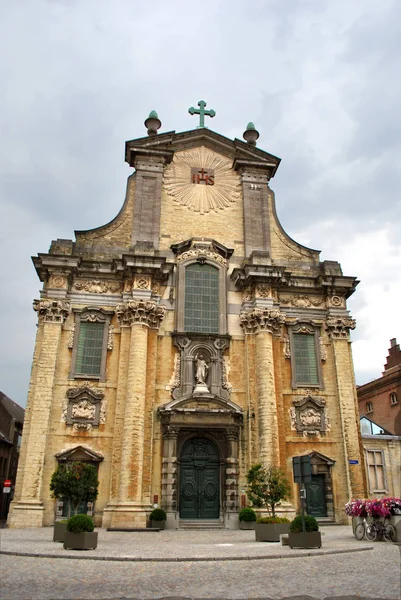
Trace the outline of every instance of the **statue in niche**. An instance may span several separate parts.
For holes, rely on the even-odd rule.
[[[194,359],[195,363],[195,376],[196,386],[193,392],[202,393],[208,393],[209,391],[206,383],[206,379],[209,368],[209,366],[207,363],[203,354],[196,354]]]

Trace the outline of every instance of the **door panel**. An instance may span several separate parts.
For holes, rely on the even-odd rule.
[[[312,516],[317,517],[323,517],[327,516],[327,512],[325,490],[325,475],[312,475],[312,481],[306,484],[306,495],[307,513]]]
[[[196,438],[185,445],[182,454],[180,474],[180,517],[186,519],[213,519],[219,517],[219,499],[220,493],[219,478],[220,470],[217,450],[214,445],[209,440],[202,438]]]

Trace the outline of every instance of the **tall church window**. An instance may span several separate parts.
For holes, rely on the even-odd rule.
[[[85,378],[98,379],[103,381],[105,377],[108,331],[111,315],[111,311],[105,311],[101,309],[86,309],[82,311],[75,311],[76,317],[73,343],[72,364],[70,378]]]
[[[299,324],[290,329],[291,358],[292,368],[292,387],[323,387],[319,352],[319,333],[317,329],[311,325],[307,324]]]
[[[210,264],[193,263],[186,267],[185,272],[184,329],[189,332],[208,333],[219,333],[219,270]]]

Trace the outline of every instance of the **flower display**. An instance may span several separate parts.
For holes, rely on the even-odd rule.
[[[374,518],[388,517],[392,515],[401,515],[401,499],[390,497],[391,498],[373,499],[353,499],[346,503],[345,507],[345,511],[348,516],[355,517],[365,517],[370,516]]]

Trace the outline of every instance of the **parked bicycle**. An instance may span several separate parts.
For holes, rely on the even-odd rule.
[[[366,519],[366,517],[364,517],[362,522],[358,523],[356,526],[354,534],[356,539],[360,541],[364,538],[366,534],[366,530],[369,525]]]
[[[385,518],[384,522],[376,520],[369,524],[366,524],[365,531],[365,536],[368,541],[379,541],[383,539],[387,542],[394,542],[396,538],[396,531],[393,525],[389,523],[387,523]],[[356,539],[362,539],[361,537]],[[366,522],[366,519],[363,520]]]

